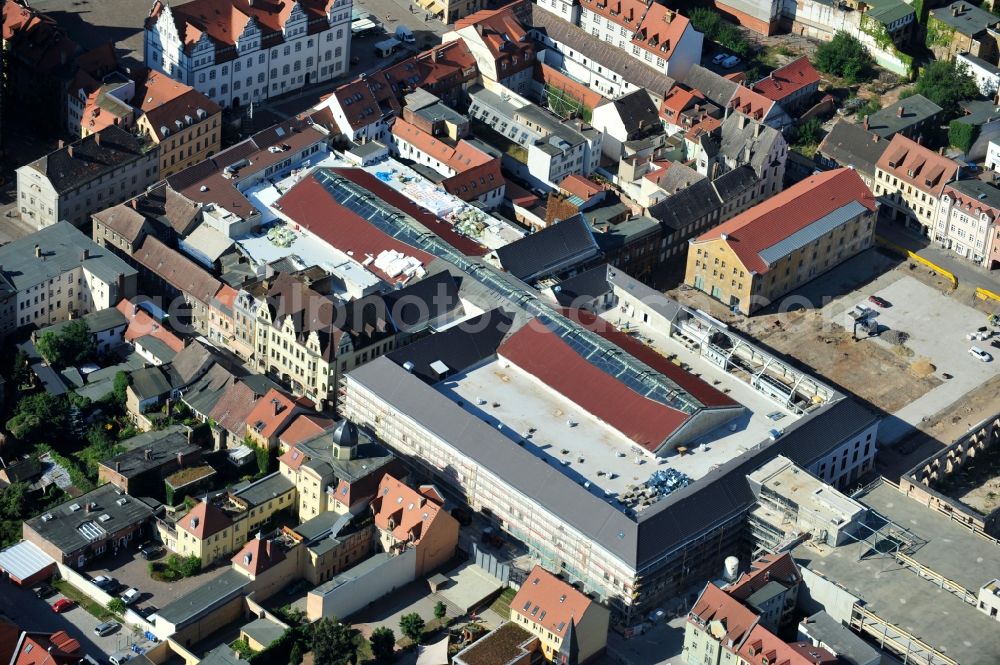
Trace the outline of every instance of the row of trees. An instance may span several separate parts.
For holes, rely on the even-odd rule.
[[[695,29],[704,34],[705,38],[712,40],[724,48],[744,58],[751,54],[751,46],[738,27],[724,20],[718,12],[707,8],[694,8],[689,12],[688,17]]]

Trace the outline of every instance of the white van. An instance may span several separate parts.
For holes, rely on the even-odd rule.
[[[375,51],[378,56],[383,58],[388,57],[395,53],[401,45],[401,42],[394,38],[390,38],[374,44]]]
[[[124,651],[113,654],[109,658],[109,662],[113,665],[123,665],[133,658],[133,653],[129,651]]]

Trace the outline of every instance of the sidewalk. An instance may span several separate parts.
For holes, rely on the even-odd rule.
[[[988,271],[935,245],[933,241],[905,229],[899,224],[880,219],[876,229],[877,234],[890,241],[915,253],[933,263],[953,273],[960,284],[973,288],[980,287],[993,291],[1000,291],[1000,271]]]

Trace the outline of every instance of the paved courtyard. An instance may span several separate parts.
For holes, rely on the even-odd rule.
[[[149,563],[131,548],[113,558],[100,559],[86,569],[86,574],[92,578],[103,574],[114,578],[122,585],[121,590],[132,587],[138,588],[141,593],[140,599],[135,607],[144,613],[155,611],[172,601],[205,584],[229,569],[228,565],[216,567],[193,577],[180,579],[174,582],[161,582],[153,579],[149,573]],[[165,553],[156,561],[164,561],[169,554]]]
[[[858,304],[865,304],[875,310],[880,327],[907,333],[909,337],[905,346],[913,351],[910,361],[925,359],[934,366],[934,375],[942,380],[940,384],[895,412],[880,428],[880,440],[892,443],[897,441],[925,418],[937,413],[956,402],[965,394],[1000,373],[1000,360],[982,362],[968,353],[973,344],[990,352],[1000,352],[987,341],[969,341],[965,336],[987,323],[982,312],[956,301],[946,292],[939,291],[898,270],[885,274],[858,290],[824,307],[822,313],[825,319],[843,326],[849,326],[847,312]],[[887,300],[890,307],[878,308],[867,301],[871,294]],[[889,341],[876,336],[861,343],[877,344],[891,350],[893,346]]]

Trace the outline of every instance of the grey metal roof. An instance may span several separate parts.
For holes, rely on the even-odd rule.
[[[147,399],[167,394],[172,389],[170,384],[160,367],[146,367],[133,372],[130,376],[130,382],[132,390],[137,396],[141,400]]]
[[[341,516],[337,513],[333,511],[325,511],[293,528],[296,533],[303,537],[306,542],[312,541],[328,533]]]
[[[756,175],[751,166],[745,164],[723,174],[711,182],[720,197],[723,201],[733,200],[749,189],[753,188],[758,182]]]
[[[203,658],[200,661],[200,665],[250,665],[249,662],[243,659],[226,644],[222,644],[211,651]]]
[[[245,487],[234,494],[254,506],[258,506],[276,497],[288,492],[294,488],[294,484],[279,472],[275,472]]]
[[[267,646],[281,637],[286,632],[287,628],[275,622],[265,618],[259,618],[252,622],[243,626],[240,630],[259,643],[263,645]]]
[[[1000,189],[990,184],[977,179],[971,180],[961,180],[950,183],[947,187],[975,200],[981,202],[982,205],[991,207],[996,209],[1000,209]]]
[[[141,346],[155,358],[164,363],[172,362],[176,356],[176,352],[168,345],[163,341],[156,337],[149,335],[144,335],[135,340],[137,344]]]
[[[726,108],[731,99],[739,88],[739,84],[697,64],[693,64],[682,82],[691,89],[696,89],[703,93],[706,98],[721,108]]]
[[[124,315],[114,307],[109,308],[89,313],[75,320],[83,320],[87,325],[91,333],[98,333],[113,330],[114,328],[127,326],[128,321]],[[73,320],[66,320],[48,326],[38,331],[38,335],[48,332],[58,333],[63,330],[66,326],[73,322]]]
[[[611,290],[608,279],[609,264],[602,264],[567,279],[560,281],[558,285],[558,290],[553,289],[556,300],[563,306],[570,306],[583,300],[593,300],[607,293]]]
[[[782,258],[822,237],[866,212],[867,208],[855,200],[814,221],[803,228],[782,239],[777,243],[760,251],[758,256],[769,265],[773,265]]]
[[[848,628],[824,611],[820,611],[810,616],[804,624],[810,638],[820,642],[839,658],[838,662],[848,665],[865,665],[869,663],[881,661],[879,652]]]
[[[706,178],[696,182],[650,207],[648,211],[650,215],[665,225],[670,232],[678,231],[684,234],[695,231],[692,227],[698,221],[717,212],[722,206],[722,202],[717,192],[710,181]]]
[[[561,270],[565,270],[597,255],[598,247],[587,222],[579,214],[566,219],[497,249],[496,253],[504,269],[519,279],[530,281],[551,275]]]
[[[118,126],[112,125],[94,134],[71,143],[38,159],[21,168],[31,168],[46,176],[56,191],[62,193],[72,190],[141,158],[156,147],[150,141],[132,134]]]
[[[185,624],[203,616],[213,609],[242,593],[245,588],[252,584],[252,580],[235,570],[228,569],[216,578],[196,587],[188,593],[167,604],[156,613],[157,617],[161,618],[179,628]]]
[[[4,277],[9,280],[15,290],[25,289],[59,276],[81,265],[100,279],[115,284],[120,276],[135,276],[138,271],[108,250],[100,247],[78,229],[67,222],[62,221],[14,241],[0,248],[0,268]],[[35,256],[36,244],[41,252],[41,259]],[[85,250],[88,258],[82,258]]]
[[[962,100],[960,104],[965,114],[956,119],[956,121],[964,124],[983,125],[1000,119],[1000,108],[990,100]]]
[[[124,495],[112,484],[106,484],[88,493],[69,500],[26,522],[39,535],[65,554],[72,554],[84,548],[94,541],[143,522],[153,516],[152,510],[144,503],[135,497]],[[88,512],[86,506],[92,503],[97,505]],[[53,519],[44,519],[45,515],[51,515]],[[102,521],[104,514],[109,518]]]
[[[882,138],[887,138],[914,125],[922,123],[942,112],[942,108],[922,95],[916,94],[903,99],[868,116],[868,131],[877,134]],[[902,116],[898,115],[902,108]]]

